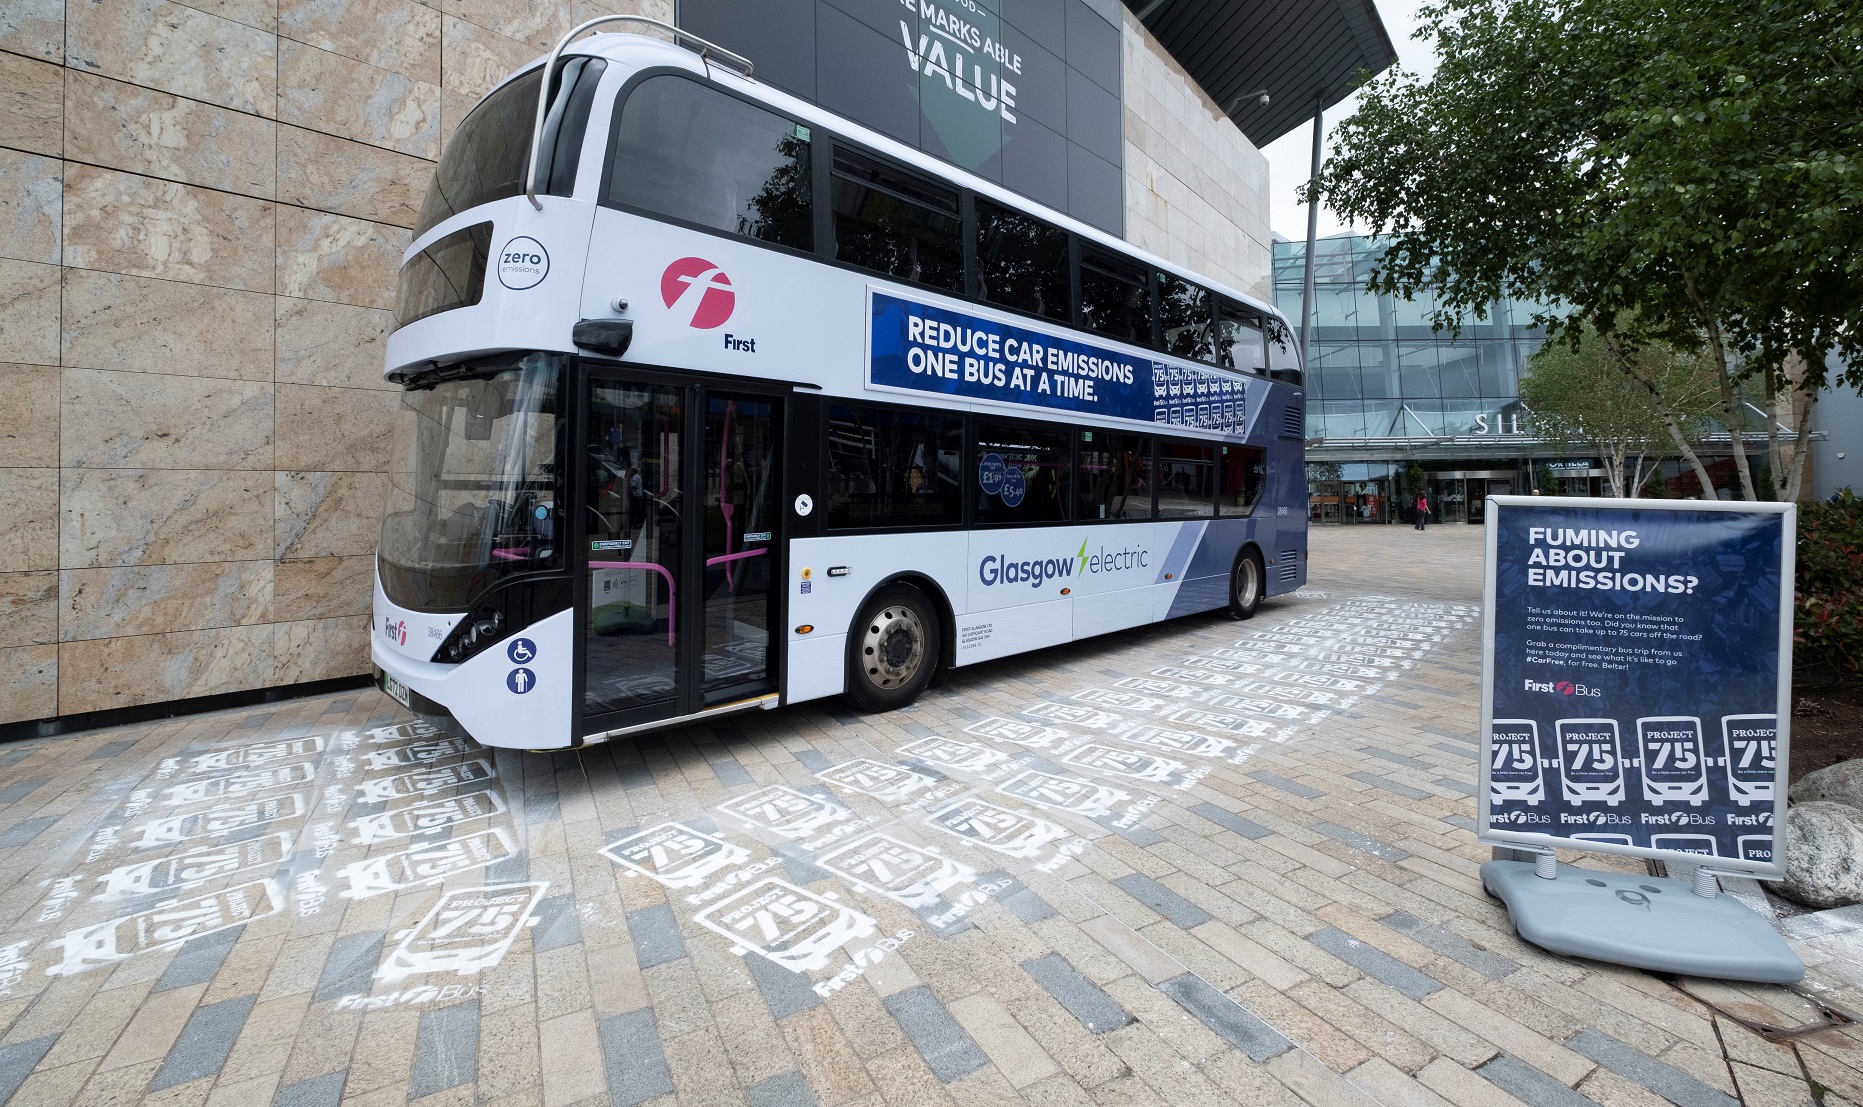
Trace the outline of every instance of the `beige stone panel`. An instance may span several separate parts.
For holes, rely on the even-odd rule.
[[[449,16],[446,20],[443,42],[444,62],[444,87],[475,99],[483,96],[509,76],[535,59],[539,52],[536,46]]]
[[[58,576],[58,636],[62,642],[270,622],[272,609],[273,562],[264,560],[64,570]]]
[[[50,264],[59,262],[60,209],[62,198],[62,163],[56,159],[0,148],[0,257]]]
[[[58,525],[58,470],[51,468],[0,468],[0,518],[7,522],[0,530],[0,572],[56,569],[57,565]]]
[[[57,266],[0,259],[0,361],[25,364],[56,365],[58,361],[59,300],[60,271]]]
[[[47,718],[58,715],[57,695],[58,649],[55,644],[0,649],[0,722],[15,722]]]
[[[273,357],[273,296],[184,283],[70,269],[64,281],[64,364],[86,368],[264,381],[271,380]]]
[[[278,560],[275,564],[273,583],[274,611],[280,616],[313,619],[369,614],[372,605],[374,561],[372,554]]]
[[[402,227],[413,227],[434,168],[432,163],[406,154],[286,125],[280,131],[277,147],[280,201]]]
[[[0,50],[56,62],[64,59],[65,21],[65,0],[10,0],[0,7]]]
[[[65,156],[73,160],[268,199],[275,195],[275,123],[271,120],[73,70],[66,83]]]
[[[274,205],[266,201],[78,164],[69,164],[66,172],[64,261],[67,266],[269,293],[273,290]]]
[[[279,66],[279,118],[283,121],[433,160],[438,157],[439,86],[296,42],[281,39]]]
[[[354,472],[281,472],[276,473],[276,555],[279,559],[371,554],[376,549],[387,482],[386,474]]]
[[[61,567],[69,569],[132,565],[268,559],[274,509],[274,477],[267,472],[195,470],[190,471],[77,469],[63,472],[60,525],[57,537]]]
[[[281,469],[325,471],[386,471],[391,458],[391,434],[399,397],[381,390],[289,385],[278,385],[276,405],[278,430],[276,467]]]
[[[0,647],[50,644],[58,639],[58,573],[51,571],[0,573]]]
[[[61,67],[8,53],[0,53],[0,146],[57,156],[62,148],[63,109],[62,88],[65,72]]]
[[[411,240],[408,230],[331,214],[286,207],[280,209],[277,244],[281,295],[392,310],[401,258]]]
[[[65,643],[59,647],[59,713],[66,714],[104,710],[260,688],[274,683],[273,630],[269,624],[144,635]]]
[[[274,623],[275,682],[279,686],[365,674],[370,671],[369,615],[359,615],[340,618]]]
[[[51,366],[0,364],[0,467],[54,467],[58,466],[58,370]]]
[[[276,0],[175,0],[189,7],[274,34],[278,29],[277,6]]]
[[[536,54],[548,49],[577,22],[588,17],[576,15],[573,4],[556,3],[551,0],[443,0],[441,7],[447,16],[470,23],[533,46]]]
[[[279,297],[275,300],[276,322],[275,379],[282,384],[326,385],[399,391],[382,379],[386,338],[393,328],[392,312],[324,301]]]
[[[646,16],[670,25],[676,25],[674,0],[574,0],[571,9],[573,15],[570,22],[572,26],[598,16],[612,14],[634,14]],[[642,25],[620,24],[615,29],[666,39],[664,33]]]
[[[262,116],[275,116],[277,37],[264,30],[212,14],[160,0],[71,0],[67,7],[70,67]]]
[[[439,84],[441,17],[437,9],[409,0],[279,0],[279,31],[282,36],[432,84]]]
[[[61,463],[64,468],[165,469],[273,469],[273,386],[268,383],[143,372],[118,372],[68,367],[63,374],[60,417]]]

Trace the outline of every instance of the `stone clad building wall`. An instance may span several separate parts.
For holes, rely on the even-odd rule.
[[[479,96],[578,21],[616,9],[672,19],[672,0],[613,6],[531,0],[9,0],[0,10],[0,724],[345,677],[368,672],[370,581],[396,395],[379,380],[397,267],[442,141]],[[1267,291],[1266,163],[1127,15],[1125,36],[1128,232],[1136,244],[1249,290]]]

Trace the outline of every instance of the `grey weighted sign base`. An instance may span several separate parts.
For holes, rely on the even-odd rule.
[[[1549,951],[1639,968],[1699,977],[1782,984],[1798,982],[1804,975],[1803,963],[1764,919],[1729,895],[1700,896],[1685,882],[1560,865],[1551,880],[1537,875],[1534,863],[1498,859],[1482,864],[1480,871],[1485,890],[1506,903],[1520,937]]]

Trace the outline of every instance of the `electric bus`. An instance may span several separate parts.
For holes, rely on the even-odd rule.
[[[936,671],[1205,610],[1252,616],[1263,597],[1295,591],[1306,579],[1303,387],[1290,326],[1270,304],[1213,283],[888,137],[757,81],[750,62],[660,23],[656,34],[582,34],[607,17],[576,28],[551,55],[490,91],[448,139],[403,262],[384,376],[403,389],[376,571],[372,656],[381,688],[423,719],[495,747],[570,747],[732,712],[843,694],[865,712],[912,702]]]

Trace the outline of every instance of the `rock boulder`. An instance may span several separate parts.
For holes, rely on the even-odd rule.
[[[1785,876],[1780,889],[1789,899],[1816,908],[1830,908],[1863,902],[1863,810],[1839,803],[1813,801],[1793,804],[1787,811],[1784,847]]]
[[[1790,798],[1793,803],[1823,802],[1841,803],[1863,810],[1863,759],[1854,759],[1826,767],[1808,774],[1791,786]]]

